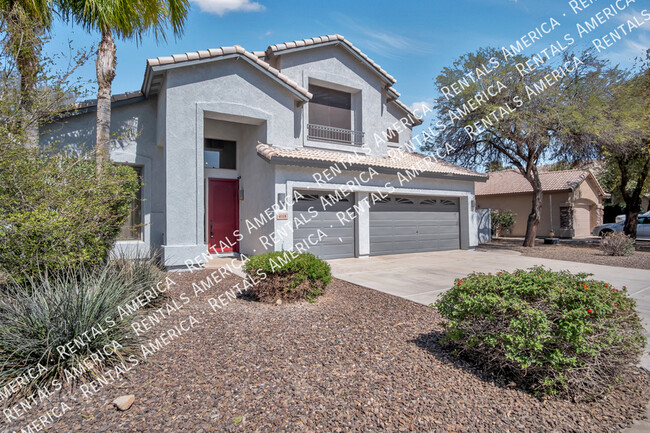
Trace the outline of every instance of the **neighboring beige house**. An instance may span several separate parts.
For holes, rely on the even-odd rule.
[[[541,219],[537,232],[538,237],[547,237],[552,230],[559,237],[567,238],[591,236],[591,228],[602,223],[603,208],[602,200],[608,196],[603,190],[591,172],[586,170],[567,170],[563,171],[541,171],[540,176],[544,193]],[[477,208],[490,209],[508,209],[516,213],[515,224],[507,235],[512,236],[525,236],[527,219],[532,207],[532,186],[516,169],[490,173],[487,183],[476,182],[475,189]]]

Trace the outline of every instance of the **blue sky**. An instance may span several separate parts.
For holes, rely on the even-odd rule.
[[[167,42],[157,43],[148,37],[139,45],[132,41],[118,41],[118,57],[117,74],[113,86],[113,93],[139,90],[142,83],[146,58],[239,44],[250,50],[262,50],[271,44],[335,33],[341,33],[397,79],[395,87],[402,95],[401,101],[410,106],[420,102],[430,102],[438,95],[433,79],[458,56],[483,46],[507,46],[553,17],[561,25],[534,46],[528,53],[536,52],[569,32],[577,36],[576,22],[583,22],[616,0],[576,0],[592,4],[577,15],[566,0],[458,0],[452,1],[430,0],[393,1],[377,0],[335,0],[321,1],[259,0],[192,0],[185,32],[181,38],[169,37]],[[650,20],[600,55],[617,63],[627,63],[650,47]],[[98,33],[88,33],[76,26],[57,22],[47,51],[58,52],[67,50],[69,39],[76,48],[93,46],[99,38]],[[650,9],[648,0],[618,0],[624,10],[576,43],[575,48],[591,45],[592,36],[603,36],[632,16],[642,19],[641,11]],[[85,79],[95,80],[94,61],[90,61],[81,71]]]

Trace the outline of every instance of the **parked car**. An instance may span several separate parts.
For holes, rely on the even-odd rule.
[[[592,234],[595,236],[604,236],[609,233],[614,232],[622,232],[624,228],[624,220],[618,222],[599,225],[594,227],[592,230]],[[641,216],[639,216],[637,228],[637,238],[650,238],[650,213],[646,212]]]
[[[617,215],[615,218],[615,222],[624,222],[626,218],[626,215],[624,214],[620,215]],[[646,217],[650,216],[650,211],[647,212],[640,215],[638,216],[640,217]]]

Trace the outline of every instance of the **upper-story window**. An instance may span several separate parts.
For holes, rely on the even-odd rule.
[[[310,123],[318,125],[327,126],[351,130],[352,113],[351,108],[351,94],[346,92],[336,90],[314,85],[310,85],[309,90],[313,95],[309,105],[309,115]]]
[[[236,169],[236,142],[234,141],[215,139],[205,139],[204,160],[205,164],[205,168]]]
[[[309,125],[308,123],[308,138],[312,140],[326,141],[327,142],[359,145],[363,144],[363,133],[352,130],[353,115],[352,108],[352,94],[348,92],[328,88],[312,84],[308,87],[313,96],[308,106]]]
[[[387,136],[387,140],[390,144],[391,143],[399,144],[399,134],[397,130],[392,129],[388,129],[386,134]]]

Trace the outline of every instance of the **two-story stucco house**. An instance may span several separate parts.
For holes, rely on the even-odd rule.
[[[412,152],[412,126],[422,122],[418,115],[401,103],[393,86],[395,79],[340,35],[331,35],[270,46],[264,51],[247,51],[238,45],[147,60],[141,91],[113,97],[112,128],[116,135],[110,157],[117,163],[131,164],[140,171],[143,181],[140,197],[116,247],[146,254],[153,248],[161,251],[166,266],[181,267],[189,260],[201,262],[207,252],[253,255],[275,250],[306,249],[323,258],[354,257],[407,252],[467,248],[476,245],[474,182],[485,178],[481,174]],[[42,141],[82,147],[92,146],[95,135],[95,103],[87,102],[62,121],[42,130]]]

